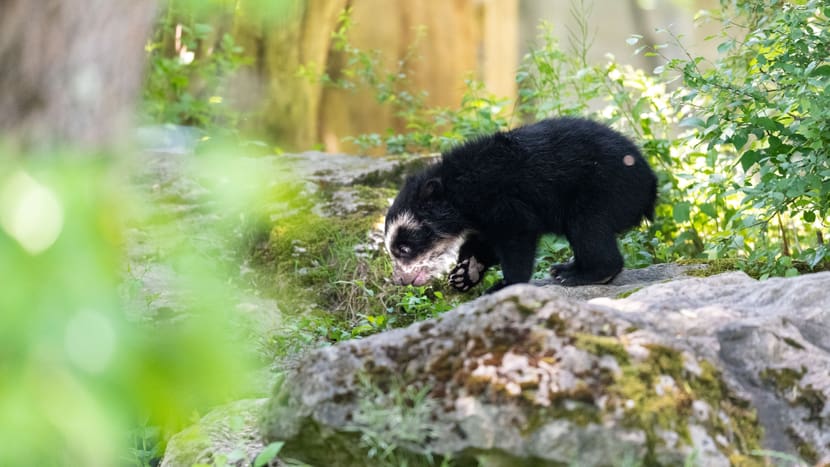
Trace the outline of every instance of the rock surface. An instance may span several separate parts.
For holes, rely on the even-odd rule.
[[[354,442],[357,430],[380,433],[401,451],[453,456],[460,464],[473,460],[490,465],[529,465],[537,462],[568,465],[614,465],[624,458],[645,460],[646,464],[679,465],[694,454],[700,465],[712,466],[761,461],[750,452],[762,448],[792,453],[810,462],[830,462],[830,306],[830,272],[758,282],[739,272],[704,278],[687,278],[646,287],[623,299],[603,298],[587,302],[562,297],[556,287],[515,286],[459,307],[437,319],[314,352],[301,368],[291,371],[277,387],[264,415],[263,432],[265,440],[287,440],[284,453],[316,465],[336,460],[341,465],[365,465],[358,457],[343,456],[346,451],[325,448]],[[394,394],[406,394],[413,387],[429,395],[402,405],[429,404],[430,416],[392,417]]]
[[[207,415],[198,423],[173,436],[168,443],[168,447],[161,465],[162,467],[183,466],[192,466],[196,464],[221,465],[220,459],[230,465],[234,465],[241,461],[248,466],[266,446],[257,427],[257,422],[261,409],[265,403],[265,399],[253,399],[239,401],[216,410]]]
[[[650,285],[665,282],[686,276],[689,272],[706,269],[706,265],[682,265],[674,263],[656,264],[648,267],[637,269],[623,269],[610,283],[602,285],[591,285],[576,287],[562,287],[551,278],[532,281],[535,286],[549,286],[549,291],[563,297],[581,300],[588,300],[601,297],[612,298],[621,298]]]

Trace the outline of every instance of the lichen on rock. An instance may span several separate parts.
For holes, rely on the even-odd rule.
[[[284,438],[295,457],[307,450],[296,434],[306,422],[342,430],[349,426],[357,408],[356,375],[365,375],[377,388],[404,387],[429,388],[428,395],[441,409],[434,414],[434,425],[443,428],[443,437],[426,437],[403,448],[417,454],[450,456],[457,460],[496,457],[519,463],[539,461],[583,465],[607,465],[604,460],[632,456],[652,464],[670,465],[681,462],[695,451],[710,465],[727,465],[760,446],[761,432],[749,402],[727,387],[713,364],[698,359],[680,345],[642,328],[611,309],[558,297],[538,288],[520,285],[444,314],[441,321],[389,332],[316,352],[270,402],[263,426],[267,438]]]

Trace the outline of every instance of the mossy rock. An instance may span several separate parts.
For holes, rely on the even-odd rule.
[[[460,463],[484,462],[499,465],[614,465],[608,460],[628,458],[649,465],[678,465],[695,453],[709,465],[762,464],[749,453],[761,447],[762,430],[751,404],[725,382],[722,372],[711,361],[697,357],[686,346],[651,333],[639,323],[630,322],[605,309],[553,296],[547,290],[521,285],[462,306],[436,320],[314,352],[299,370],[289,374],[275,393],[262,420],[266,439],[283,439],[293,456],[310,462],[303,452],[312,452],[318,462],[322,446],[308,446],[307,427],[324,427],[348,437],[356,432],[380,434],[383,443],[409,455],[449,457]],[[416,400],[401,398],[396,405],[409,407],[409,411],[395,412],[395,405],[366,388],[367,384],[388,395],[418,389],[424,398]],[[351,461],[365,466],[371,443]],[[407,412],[414,418],[423,404],[431,409],[419,420],[400,415]]]

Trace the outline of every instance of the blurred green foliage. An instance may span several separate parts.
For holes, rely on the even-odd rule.
[[[128,319],[138,313],[125,286],[124,222],[138,211],[153,208],[124,188],[122,176],[107,163],[61,154],[38,158],[26,163],[0,162],[0,275],[3,285],[0,303],[0,428],[4,438],[0,451],[0,465],[117,465],[124,462],[132,436],[142,442],[154,437],[149,434],[136,435],[135,427],[149,425],[168,432],[179,428],[197,412],[239,396],[251,369],[250,353],[228,327],[235,302],[216,266],[197,252],[182,245],[176,252],[176,260],[183,286],[194,292],[188,319],[172,324]],[[145,446],[149,452],[158,446]]]
[[[148,58],[147,72],[143,89],[142,116],[149,122],[191,125],[215,131],[236,128],[239,124],[241,116],[229,103],[228,82],[235,72],[251,63],[229,30],[231,24],[219,25],[210,24],[217,17],[217,10],[235,17],[238,3],[218,0],[202,2],[187,0],[169,0],[155,25],[153,38],[145,46]]]

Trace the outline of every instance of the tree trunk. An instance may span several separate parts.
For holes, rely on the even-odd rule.
[[[474,78],[483,82],[489,91],[503,97],[514,98],[516,93],[515,73],[518,63],[518,0],[428,0],[412,1],[354,0],[352,4],[354,25],[349,36],[350,42],[360,50],[380,50],[389,69],[406,56],[410,47],[417,42],[416,58],[409,63],[406,84],[411,92],[428,92],[425,102],[427,106],[457,108],[465,92],[465,79]],[[374,91],[363,89],[353,90],[325,89],[320,110],[321,136],[327,150],[353,152],[358,150],[357,146],[342,141],[342,137],[370,133],[384,133],[387,129],[406,131],[405,122],[395,116],[389,106],[377,104]],[[334,65],[345,61],[334,52],[332,59]],[[424,28],[424,35],[418,43],[419,28]]]
[[[85,148],[100,148],[121,142],[134,110],[133,104],[140,91],[145,57],[143,47],[148,37],[155,10],[155,1],[149,0],[2,0],[0,6],[0,136],[14,147],[25,150],[43,149],[58,145]]]
[[[347,0],[308,0],[303,2],[295,2],[291,7],[282,9],[279,18],[263,18],[259,10],[243,11],[237,19],[234,35],[247,54],[255,58],[255,76],[242,77],[237,83],[237,93],[244,93],[243,99],[249,101],[256,100],[261,114],[254,122],[255,130],[263,131],[290,151],[308,149],[318,142],[318,112],[322,90],[319,84],[297,74],[300,65],[311,63],[325,65],[333,31],[336,26],[338,16],[347,5]]]

